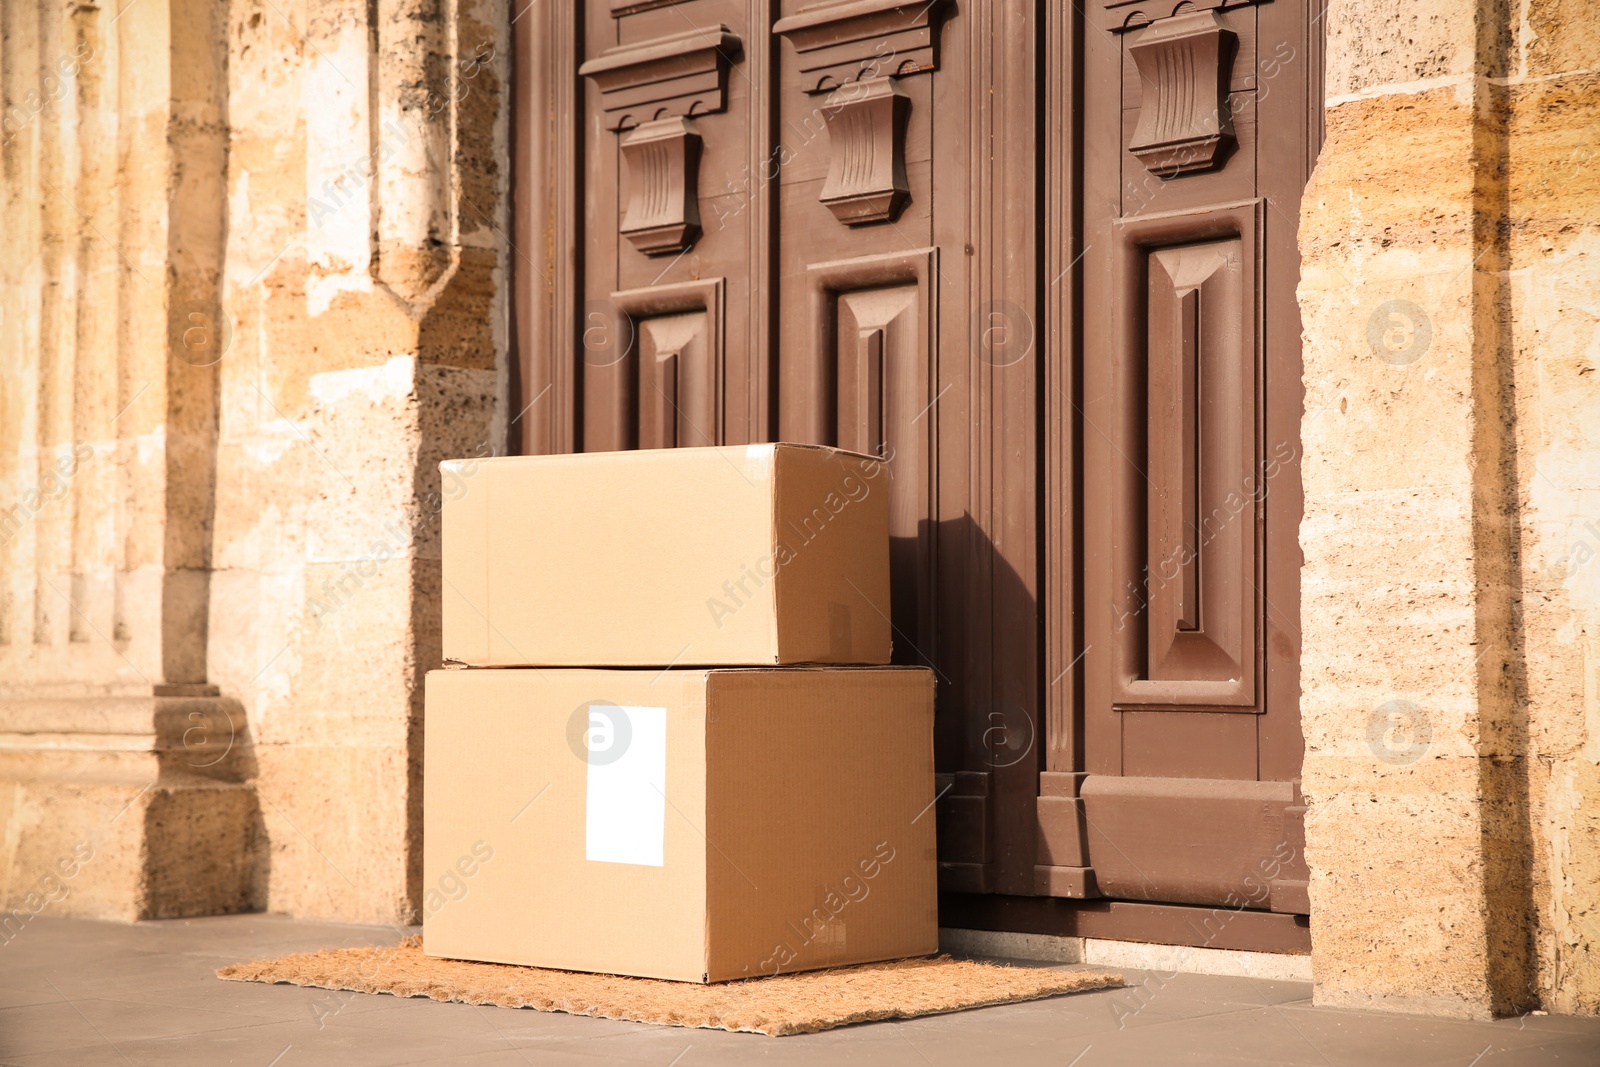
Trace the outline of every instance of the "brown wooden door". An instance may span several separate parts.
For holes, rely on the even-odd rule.
[[[1034,2],[1030,0],[593,0],[522,6],[516,29],[514,297],[521,398],[514,429],[527,453],[786,440],[828,443],[890,457],[896,659],[938,671],[939,864],[946,923],[1193,941],[1183,904],[1305,911],[1298,800],[1298,424],[1300,399],[1294,222],[1318,135],[1321,57],[1316,20],[1291,0]],[[1238,947],[1283,947],[1275,933]]]
[[[1053,409],[1052,512],[1053,524],[1050,593],[1077,610],[1053,614],[1049,660],[1072,680],[1054,690],[1047,765],[1040,778],[1038,887],[1044,893],[1303,913],[1308,910],[1298,781],[1302,756],[1298,703],[1300,323],[1295,298],[1299,202],[1320,137],[1320,30],[1299,2],[1090,0],[1076,26],[1082,45],[1082,78],[1068,82],[1082,120],[1079,217],[1057,223],[1080,257],[1081,304],[1064,295],[1053,307],[1063,331],[1082,330],[1079,356],[1053,372],[1064,402]]]
[[[970,892],[1033,893],[1040,680],[1038,582],[1038,93],[1036,4],[1019,0],[843,0],[590,0],[517,6],[515,305],[522,378],[517,428],[525,452],[621,449],[786,440],[832,444],[889,457],[895,659],[939,672],[937,743],[941,885]]]

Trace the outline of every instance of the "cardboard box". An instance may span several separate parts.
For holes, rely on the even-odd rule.
[[[883,461],[834,449],[768,444],[726,448],[695,448],[459,461],[443,463],[443,658],[474,666],[656,666],[889,663],[891,647],[888,564],[888,473]]]
[[[428,955],[698,982],[709,982],[932,953],[937,947],[932,673],[923,667],[635,671],[507,669],[434,671],[427,676],[424,814],[424,947]]]

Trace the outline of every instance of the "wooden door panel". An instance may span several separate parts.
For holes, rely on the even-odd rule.
[[[974,342],[973,317],[1005,295],[1027,309],[1035,282],[1032,166],[1035,93],[1029,4],[1003,0],[986,5],[785,4],[779,63],[785,88],[776,124],[786,148],[778,193],[780,228],[780,428],[785,437],[842,442],[854,415],[825,409],[839,389],[826,378],[859,313],[871,318],[898,307],[893,324],[924,329],[916,367],[895,365],[894,335],[909,341],[910,330],[885,332],[885,396],[904,400],[884,417],[892,460],[895,658],[899,662],[932,664],[938,672],[936,762],[940,773],[940,885],[946,889],[1031,891],[1038,690],[1034,533],[1035,365],[1020,348],[1015,366],[995,367]],[[853,54],[864,62],[862,88],[849,92],[817,75],[823,48],[828,62]],[[914,315],[899,299],[914,283],[930,313]],[[1016,42],[1002,61],[990,50],[1001,37]],[[890,102],[876,79],[890,79],[896,92]]]
[[[1034,501],[1031,492],[1004,489],[1034,483],[1034,364],[1019,354],[1018,366],[995,372],[972,342],[971,316],[1007,293],[1027,308],[1034,283],[1031,167],[1035,81],[1026,3],[900,5],[870,1],[845,4],[784,4],[777,122],[783,163],[778,175],[780,434],[790,439],[871,445],[871,433],[855,437],[870,396],[850,396],[852,382],[882,382],[890,465],[896,662],[931,664],[938,673],[936,749],[941,886],[947,889],[1031,891],[1038,692]],[[1004,63],[992,59],[997,27],[1023,32]],[[827,72],[845,58],[861,73],[855,84]],[[994,202],[1007,205],[1003,226],[986,216]],[[881,346],[882,376],[866,373],[877,347]],[[1000,195],[1014,177],[1022,188]]]
[[[632,392],[634,406],[625,421],[638,430],[627,447],[711,446],[727,443],[725,416],[726,409],[725,280],[718,278],[611,293],[611,303],[627,324],[628,342],[623,345],[626,367],[621,373]]]
[[[1249,647],[1253,618],[1247,581],[1254,543],[1226,513],[1228,486],[1248,478],[1253,454],[1253,381],[1238,357],[1241,344],[1241,242],[1235,238],[1148,251],[1144,257],[1147,277],[1147,453],[1150,478],[1145,487],[1147,527],[1143,566],[1147,653],[1142,678],[1152,683],[1231,682],[1243,704],[1252,701],[1254,680]],[[1170,685],[1141,686],[1137,679],[1126,686],[1124,700],[1153,702],[1177,696]]]
[[[1114,742],[1102,746],[1107,759],[1096,759],[1090,769],[1103,774],[1124,774],[1138,777],[1228,779],[1254,779],[1259,771],[1256,750],[1257,717],[1226,710],[1186,710],[1179,712],[1132,710],[1117,713],[1116,724],[1121,734]]]
[[[711,20],[727,23],[742,17],[744,4],[729,4],[721,0],[657,0],[653,3],[645,2],[626,4],[604,2],[586,4],[590,9],[609,16],[613,22],[619,42],[633,44],[656,40],[683,32],[693,24],[703,24]]]
[[[637,447],[650,448],[710,446],[722,443],[721,424],[720,355],[708,311],[702,310],[644,318],[635,322],[637,334],[633,356],[638,371],[636,388],[639,403]]]
[[[1295,805],[1295,786],[1286,782],[1105,775],[1090,775],[1081,786],[1088,837],[1087,851],[1101,895],[1125,899],[1209,905],[1270,907],[1270,887],[1298,858],[1288,839],[1286,811]]]
[[[1115,408],[1126,417],[1115,426],[1116,449],[1128,460],[1117,467],[1123,484],[1114,490],[1114,639],[1118,655],[1114,707],[1171,705],[1232,706],[1257,711],[1258,576],[1257,559],[1257,364],[1256,205],[1140,218],[1116,225],[1120,266],[1112,295],[1119,310],[1115,331],[1118,365],[1126,370],[1112,386],[1128,394]]]
[[[761,199],[741,191],[740,182],[764,155],[768,117],[759,81],[768,67],[764,38],[767,5],[739,0],[684,0],[650,7],[586,4],[584,73],[589,122],[577,124],[584,165],[581,201],[587,238],[574,256],[581,268],[584,318],[603,323],[619,344],[655,346],[681,336],[688,349],[658,358],[642,351],[606,352],[585,362],[576,384],[583,415],[580,447],[585,450],[713,443],[735,444],[767,438],[770,424],[768,302],[759,290],[766,276],[769,219]],[[637,308],[612,294],[631,294],[648,304],[650,291],[698,283],[720,278],[716,308],[700,341],[674,311]],[[703,401],[698,409],[663,415],[666,394],[651,384],[659,379]]]
[[[594,301],[584,307],[579,339],[583,349],[583,359],[577,375],[583,383],[581,419],[583,451],[612,451],[637,447],[638,374],[634,358],[634,324],[609,301]]]
[[[1081,527],[1052,516],[1051,592],[1082,604],[1079,617],[1052,615],[1051,673],[1074,674],[1081,687],[1052,694],[1048,765],[1040,780],[1036,888],[1045,894],[1304,911],[1298,740],[1297,581],[1299,350],[1294,229],[1310,158],[1310,99],[1320,97],[1319,30],[1303,6],[1275,0],[1200,0],[1182,5],[1094,0],[1083,9],[1081,82],[1069,87],[1081,117],[1081,217],[1058,208],[1051,224],[1081,250],[1081,306],[1063,299],[1052,306],[1061,335],[1082,329],[1082,360],[1052,374],[1067,404],[1052,395],[1053,493],[1062,505],[1082,493]]]

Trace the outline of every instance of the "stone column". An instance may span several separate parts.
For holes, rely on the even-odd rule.
[[[221,9],[205,0],[149,0],[125,6],[18,0],[0,7],[4,213],[0,226],[0,320],[5,338],[0,390],[0,901],[0,938],[10,939],[41,911],[131,919],[235,911],[251,906],[252,843],[256,822],[248,731],[238,701],[223,698],[207,676],[210,528],[215,492],[216,376],[213,368],[224,205],[223,87],[227,60]]]
[[[438,660],[440,459],[504,451],[508,398],[506,6],[497,0],[122,0],[94,5],[58,0],[10,0],[0,5],[4,215],[0,223],[0,643],[0,940],[43,911],[129,919],[259,909],[354,921],[413,921],[427,875],[421,868],[422,677]]]
[[[421,869],[422,675],[439,664],[439,460],[505,451],[508,331],[506,272],[507,134],[505,106],[507,5],[495,0],[310,0],[277,5],[236,0],[230,29],[227,263],[223,303],[230,343],[219,361],[221,417],[210,619],[212,679],[244,703],[252,729],[262,821],[261,893],[268,910],[366,923],[416,920],[427,873]]]
[[[1600,69],[1600,3],[1534,0],[1518,6],[1510,31],[1516,42],[1501,98],[1508,144],[1506,155],[1505,307],[1514,379],[1523,629],[1526,652],[1526,779],[1532,855],[1533,947],[1540,1005],[1551,1012],[1600,1014],[1600,563],[1600,422]]]
[[[1303,205],[1301,304],[1305,328],[1303,694],[1316,998],[1319,1003],[1480,1017],[1546,1006],[1596,1011],[1596,725],[1592,653],[1600,590],[1593,575],[1546,575],[1537,560],[1586,536],[1584,490],[1596,484],[1588,426],[1578,414],[1595,406],[1595,244],[1596,162],[1577,152],[1596,128],[1593,5],[1473,0],[1368,3],[1336,0],[1328,7],[1327,141]]]

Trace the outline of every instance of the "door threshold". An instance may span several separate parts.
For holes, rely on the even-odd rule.
[[[940,926],[955,929],[992,930],[1121,942],[1131,942],[1258,953],[1310,955],[1311,935],[1307,916],[1250,909],[1110,900],[940,892]]]
[[[1159,973],[1181,973],[1249,978],[1262,980],[1311,982],[1311,956],[1303,954],[1251,951],[1055,935],[952,928],[939,929],[940,951],[968,955],[1141,969]]]

